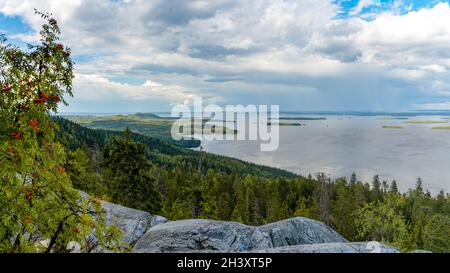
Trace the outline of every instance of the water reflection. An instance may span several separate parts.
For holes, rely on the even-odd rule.
[[[382,179],[389,181],[395,179],[398,183],[400,190],[405,190],[415,185],[417,177],[421,177],[424,183],[424,187],[434,193],[443,190],[450,193],[450,130],[436,130],[431,128],[437,126],[446,126],[446,124],[418,123],[407,123],[407,122],[424,120],[431,121],[445,120],[446,117],[435,116],[412,117],[407,120],[388,117],[364,116],[326,116],[326,120],[301,121],[305,126],[280,127],[280,148],[274,152],[260,152],[259,143],[247,141],[216,141],[202,143],[205,150],[209,152],[230,156],[248,161],[286,169],[305,175],[324,172],[333,177],[350,176],[352,172],[356,172],[359,178],[365,181],[370,181],[375,174],[379,174]],[[393,128],[382,128],[388,126]]]

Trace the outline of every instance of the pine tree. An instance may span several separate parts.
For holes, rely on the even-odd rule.
[[[401,197],[395,195],[391,195],[382,202],[378,201],[366,204],[357,212],[356,223],[359,236],[362,240],[371,240],[390,244],[405,250],[407,247],[408,231],[406,221],[402,213],[404,202]]]
[[[354,222],[355,214],[358,208],[355,198],[351,191],[347,185],[347,181],[344,179],[340,179],[335,182],[336,192],[336,196],[333,202],[333,225],[340,234],[346,238],[350,240],[356,239],[357,236],[356,231],[356,227]]]
[[[316,201],[317,206],[319,210],[319,220],[327,224],[331,224],[332,220],[332,202],[331,198],[332,190],[332,186],[329,178],[327,178],[325,174],[322,173],[317,176],[317,186],[314,194]]]
[[[74,151],[68,153],[68,159],[65,167],[74,187],[75,188],[86,192],[95,196],[101,197],[107,193],[107,188],[104,182],[104,178],[99,171],[95,172],[93,169],[92,164],[93,164],[89,155],[86,149],[77,149]]]
[[[382,183],[382,193],[384,194],[388,193],[389,189],[389,185],[387,181],[385,179]]]
[[[236,180],[235,183],[236,198],[236,202],[232,215],[232,220],[246,224],[250,224],[250,219],[248,211],[248,199],[247,188],[245,184],[238,180]]]
[[[353,172],[351,176],[350,183],[351,186],[357,183],[357,177],[355,172]]]
[[[124,137],[113,137],[111,142],[105,150],[105,160],[104,165],[108,170],[109,189],[112,195],[112,201],[130,207],[147,211],[153,214],[160,212],[161,206],[161,197],[156,188],[156,179],[151,173],[151,164],[146,158],[146,148],[143,144],[135,142],[131,139],[131,132],[127,127]]]
[[[379,175],[375,175],[372,182],[372,200],[375,201],[381,201],[382,199],[382,195],[381,184],[379,179]]]
[[[417,178],[416,185],[416,189],[414,189],[418,192],[423,192],[423,183],[421,178],[419,178],[421,177]]]
[[[319,218],[319,211],[316,204],[314,200],[308,199],[304,197],[300,197],[298,200],[298,204],[294,214],[295,217],[303,217],[311,219],[315,219],[318,220]]]
[[[390,186],[390,188],[389,192],[395,194],[399,194],[399,192],[396,180],[393,180]]]
[[[448,253],[450,250],[450,242],[449,238],[450,230],[450,216],[441,214],[435,214],[429,218],[424,228],[423,233],[423,249],[429,250],[435,253]]]

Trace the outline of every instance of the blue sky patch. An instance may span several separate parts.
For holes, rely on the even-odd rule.
[[[395,12],[399,14],[404,14],[410,11],[415,11],[419,10],[423,8],[430,8],[438,3],[443,2],[450,3],[450,0],[441,1],[437,0],[335,0],[334,3],[338,4],[341,8],[341,12],[336,16],[339,18],[346,18],[354,16],[359,16],[366,19],[372,19],[374,14],[391,11]],[[367,4],[362,6],[360,12],[357,12],[359,2]]]
[[[5,14],[0,13],[0,30],[1,32],[6,34],[11,35],[22,33],[26,33],[31,31],[31,29],[28,25],[24,23],[20,17],[15,16],[13,17],[3,15]]]

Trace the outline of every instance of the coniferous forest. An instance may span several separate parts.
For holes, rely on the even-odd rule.
[[[443,192],[434,197],[422,187],[422,181],[418,177],[416,188],[400,194],[395,181],[381,181],[377,175],[371,181],[359,181],[355,173],[350,180],[343,178],[332,180],[322,174],[306,177],[298,176],[281,170],[250,164],[233,159],[181,148],[144,136],[127,131],[120,133],[85,128],[62,118],[55,118],[59,127],[59,136],[68,153],[67,170],[75,187],[106,200],[164,216],[172,220],[199,218],[235,221],[251,225],[260,225],[292,217],[299,216],[320,220],[328,224],[350,241],[379,241],[399,247],[403,250],[425,249],[437,252],[448,252],[450,248],[450,197]]]
[[[46,20],[41,33],[41,44],[22,51],[2,38],[0,48],[1,118],[0,131],[0,252],[63,252],[66,243],[75,240],[82,242],[83,250],[88,251],[99,246],[115,250],[124,249],[119,240],[121,233],[113,226],[107,226],[102,217],[99,200],[106,200],[173,219],[202,218],[235,221],[251,225],[259,225],[296,216],[301,216],[319,220],[331,226],[350,241],[378,241],[398,247],[403,251],[423,249],[439,252],[450,252],[450,196],[442,192],[434,196],[424,189],[421,180],[417,179],[416,187],[405,192],[399,192],[396,181],[381,181],[377,175],[370,181],[360,181],[355,173],[349,180],[344,178],[332,180],[322,174],[307,177],[299,176],[283,170],[247,163],[239,160],[178,147],[159,139],[136,134],[127,129],[122,132],[88,129],[55,115],[65,96],[72,96],[73,63],[70,57],[70,49],[59,43],[59,29],[56,21],[45,14],[37,13]],[[48,242],[36,249],[36,242],[43,238],[49,238]],[[82,197],[78,190],[87,192],[91,197]],[[94,246],[91,234],[94,228],[96,240]]]

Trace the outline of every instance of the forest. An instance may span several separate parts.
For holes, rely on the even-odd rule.
[[[349,180],[342,178],[333,180],[322,174],[304,177],[283,170],[251,164],[238,160],[182,148],[160,139],[138,134],[127,128],[124,132],[88,129],[57,116],[59,105],[66,103],[65,97],[72,96],[73,64],[70,49],[59,42],[60,32],[57,21],[47,14],[35,12],[45,20],[41,33],[41,43],[24,50],[7,42],[6,37],[0,37],[0,147],[0,252],[16,253],[27,252],[64,252],[69,241],[80,241],[83,252],[91,252],[99,247],[114,251],[127,249],[121,242],[121,230],[104,222],[100,200],[106,200],[166,217],[172,220],[191,218],[203,218],[235,221],[251,225],[259,225],[296,216],[301,216],[319,220],[331,226],[350,241],[378,241],[398,247],[403,251],[423,249],[439,252],[450,252],[450,196],[442,192],[433,197],[422,185],[422,181],[418,178],[416,188],[400,193],[395,181],[381,181],[377,175],[370,181],[360,181],[354,173]],[[79,190],[89,193],[90,197],[82,196]]]
[[[279,170],[240,162],[230,158],[211,155],[207,153],[183,150],[185,154],[177,152],[180,148],[139,135],[127,130],[122,133],[92,130],[60,118],[56,118],[60,128],[59,135],[68,152],[67,170],[75,187],[103,199],[164,216],[172,220],[199,218],[235,221],[251,225],[260,225],[292,217],[301,216],[319,220],[328,224],[350,241],[380,241],[400,248],[404,251],[423,249],[439,252],[450,252],[450,197],[443,192],[434,197],[422,187],[422,181],[418,177],[416,187],[400,194],[395,181],[381,181],[377,175],[369,182],[359,181],[355,173],[350,179],[342,178],[332,180],[323,174],[307,177],[299,176]]]

